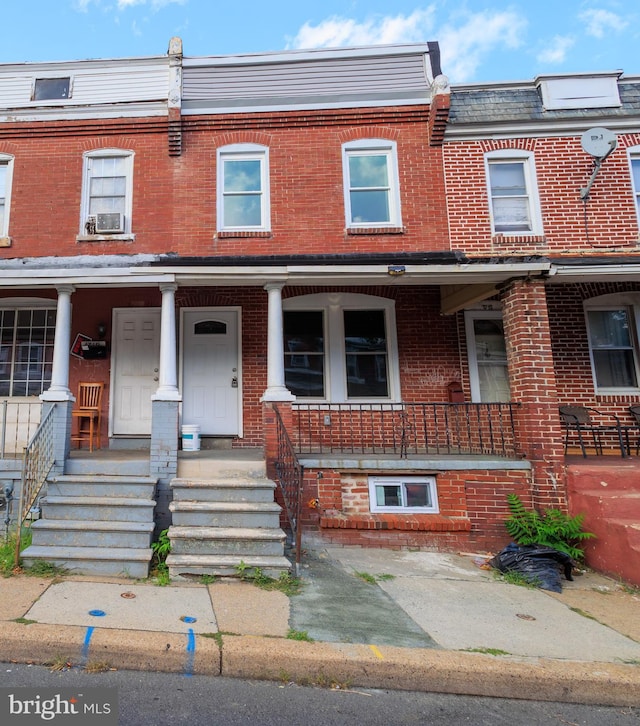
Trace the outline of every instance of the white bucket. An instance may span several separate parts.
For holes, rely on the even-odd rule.
[[[197,425],[182,425],[182,449],[185,451],[200,451],[200,427]]]

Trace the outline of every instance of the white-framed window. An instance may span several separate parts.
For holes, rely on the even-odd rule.
[[[415,476],[370,476],[369,481],[370,511],[377,512],[435,513],[439,512],[437,496],[436,480],[434,476],[419,477]]]
[[[473,403],[488,402],[509,402],[511,398],[502,312],[498,307],[494,309],[465,310],[465,322],[471,396]]]
[[[401,227],[401,216],[396,143],[391,141],[380,139],[364,139],[344,144],[342,148],[343,158],[343,170],[346,223],[347,228],[378,227]]]
[[[359,400],[392,401],[399,400],[400,391],[394,301],[373,296],[345,293],[307,295],[283,300],[285,384],[292,393],[301,398],[340,402]]]
[[[504,149],[486,154],[485,159],[490,215],[493,233],[507,235],[542,234],[542,227],[534,163],[533,153],[510,149]]]
[[[640,317],[640,293],[623,293],[603,296],[585,301],[584,305],[591,362],[595,391],[602,394],[637,393],[640,389],[640,356],[639,343]]]
[[[9,230],[9,219],[13,165],[13,157],[5,154],[0,154],[0,237],[4,237],[8,236]]]
[[[80,225],[80,234],[129,234],[133,230],[131,225],[133,186],[133,168],[134,152],[120,149],[101,149],[85,153],[83,159],[83,180]]]
[[[256,144],[237,144],[219,148],[217,152],[217,209],[218,231],[270,231],[269,157],[269,147]]]
[[[54,301],[44,301],[18,300],[14,301],[0,301],[0,396],[28,396],[39,395],[49,388],[51,381],[56,315],[56,306]]]
[[[636,146],[629,149],[629,159],[633,192],[634,196],[636,212],[639,224],[640,226],[640,147]]]

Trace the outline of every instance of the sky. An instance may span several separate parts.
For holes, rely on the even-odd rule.
[[[442,70],[452,83],[530,80],[541,74],[621,70],[628,75],[640,75],[640,0],[465,0],[201,0],[3,0],[0,14],[4,31],[0,45],[0,63],[11,63],[159,55],[166,53],[171,36],[182,37],[184,56],[232,55],[288,50],[439,41]]]

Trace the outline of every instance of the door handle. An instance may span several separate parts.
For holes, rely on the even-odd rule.
[[[154,379],[152,380],[157,381],[159,380],[158,376],[154,376]]]
[[[237,388],[238,386],[238,378],[237,376],[233,376],[231,380],[231,387],[233,388]]]

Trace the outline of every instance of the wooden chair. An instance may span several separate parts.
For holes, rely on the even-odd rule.
[[[576,434],[583,458],[587,457],[585,437],[590,434],[596,455],[603,455],[602,437],[603,433],[616,433],[622,457],[627,456],[627,448],[624,443],[622,429],[618,417],[613,414],[605,414],[593,408],[572,405],[559,407],[561,421],[565,430],[564,450],[566,455],[568,449],[569,439],[572,433]],[[604,424],[595,423],[590,414],[594,414],[602,420],[606,418],[611,419],[616,423]]]
[[[104,382],[79,382],[76,407],[72,412],[72,417],[77,423],[76,433],[71,437],[71,441],[77,441],[79,449],[84,441],[89,441],[89,451],[93,451],[94,443],[100,448],[101,410],[101,403],[104,386]]]

